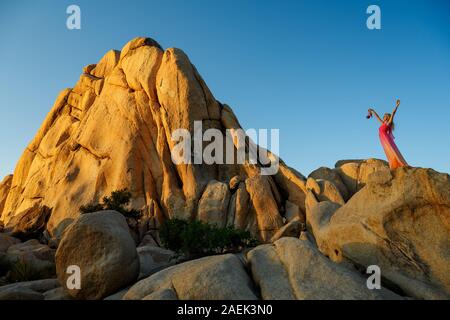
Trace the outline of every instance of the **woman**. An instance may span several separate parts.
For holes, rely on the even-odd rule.
[[[400,104],[400,100],[397,100],[396,106],[391,114],[385,113],[382,120],[373,108],[368,110],[369,113],[368,118],[372,117],[373,114],[380,121],[381,125],[379,129],[379,134],[380,140],[386,155],[389,162],[390,169],[395,169],[404,166],[408,166],[407,162],[403,157],[396,145],[394,141],[394,137],[392,133],[394,129],[394,117]]]

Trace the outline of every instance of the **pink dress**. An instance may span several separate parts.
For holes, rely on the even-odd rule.
[[[391,127],[384,122],[379,129],[379,134],[380,140],[388,160],[391,169],[395,169],[404,166],[408,166],[407,162],[403,157],[396,145],[394,141],[394,137],[392,133]]]

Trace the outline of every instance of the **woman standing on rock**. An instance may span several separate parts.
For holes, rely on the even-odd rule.
[[[382,120],[379,116],[374,109],[369,109],[367,118],[369,119],[374,115],[380,121],[381,125],[379,129],[379,134],[380,140],[388,160],[391,169],[395,169],[404,166],[408,166],[406,161],[400,152],[394,141],[394,137],[392,133],[394,129],[394,124],[393,120],[397,110],[400,104],[400,100],[397,100],[396,105],[392,113],[385,113]]]

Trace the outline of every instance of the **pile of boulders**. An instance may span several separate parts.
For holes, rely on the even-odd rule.
[[[18,282],[6,284],[8,278],[12,277],[12,270],[8,270],[0,287],[0,299],[141,299],[145,300],[166,299],[422,299],[450,299],[449,255],[450,241],[450,175],[423,168],[400,168],[393,171],[381,160],[370,159],[365,161],[339,161],[333,169],[321,168],[311,173],[307,180],[306,215],[306,232],[295,216],[266,243],[239,253],[210,256],[184,262],[176,253],[161,247],[156,229],[151,229],[137,237],[133,228],[121,213],[114,211],[102,211],[80,215],[66,229],[56,249],[50,247],[44,236],[26,240],[12,236],[11,231],[0,234],[0,259],[3,265],[18,266]],[[40,275],[38,279],[27,281],[20,279],[20,270],[25,270],[27,274]],[[373,279],[371,270],[379,270],[378,285],[369,285]]]

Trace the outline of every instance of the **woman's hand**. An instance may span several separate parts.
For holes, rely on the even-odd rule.
[[[400,99],[397,99],[396,103],[396,107],[398,107],[400,104]]]

